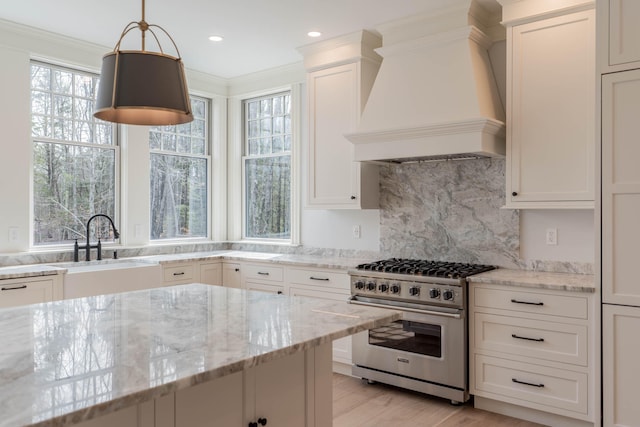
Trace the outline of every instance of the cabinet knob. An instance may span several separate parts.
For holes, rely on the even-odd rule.
[[[355,200],[356,198],[357,197],[353,195],[349,198],[352,200]]]
[[[237,272],[238,272],[241,270],[238,268],[233,269]]]
[[[259,418],[257,421],[258,424],[263,426],[267,425],[267,419],[265,418]]]
[[[258,424],[255,422],[250,422],[249,424],[248,422],[248,427],[258,427]]]
[[[511,193],[513,197],[517,196],[518,194],[518,193],[514,191],[514,192]]]

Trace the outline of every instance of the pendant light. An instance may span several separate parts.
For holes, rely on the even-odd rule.
[[[107,121],[119,123],[141,125],[167,125],[187,123],[193,120],[190,101],[183,64],[177,46],[169,34],[161,26],[148,24],[145,20],[145,0],[142,0],[142,19],[138,22],[130,22],[124,29],[113,51],[103,57],[100,83],[95,105],[95,117]],[[142,49],[138,51],[121,51],[120,46],[123,39],[133,28],[138,28],[142,34]],[[161,30],[173,44],[178,57],[165,54],[153,28]],[[145,36],[147,31],[152,34],[161,52],[150,52],[145,50]]]

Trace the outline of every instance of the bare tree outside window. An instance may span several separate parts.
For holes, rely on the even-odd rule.
[[[54,245],[70,243],[75,239],[85,240],[85,223],[94,213],[103,213],[115,218],[117,193],[116,162],[118,147],[115,140],[115,125],[95,119],[93,115],[94,98],[99,82],[97,75],[36,62],[31,63],[31,121],[34,159],[33,176],[33,245]],[[110,240],[109,223],[97,224],[95,234],[103,240]]]
[[[245,133],[245,142],[243,162],[244,170],[244,237],[250,239],[268,239],[291,240],[291,153],[292,141],[291,118],[291,94],[287,92],[260,98],[251,99],[244,101]]]
[[[157,126],[151,128],[149,141],[151,168],[150,180],[151,224],[151,240],[194,238],[208,237],[208,222],[207,218],[208,208],[208,100],[191,96],[194,119],[191,123],[171,126]]]

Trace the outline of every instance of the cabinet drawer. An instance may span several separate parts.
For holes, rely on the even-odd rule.
[[[306,285],[319,287],[340,289],[346,291],[350,291],[350,282],[348,274],[345,272],[338,272],[325,270],[297,269],[291,268],[287,270],[287,277],[289,282]]]
[[[165,267],[164,266],[163,273],[164,282],[178,282],[189,281],[194,279],[194,273],[195,269],[193,264],[183,264],[175,266]]]
[[[508,289],[488,288],[471,285],[473,294],[474,307],[478,310],[485,308],[507,310],[518,312],[539,314],[584,319],[588,319],[588,297],[579,295],[570,295],[557,293],[545,292],[525,291],[517,289]]]
[[[241,270],[243,274],[244,279],[254,279],[283,282],[283,267],[279,266],[264,265],[256,264],[245,264],[241,266]]]
[[[53,280],[31,281],[33,282],[25,281],[24,282],[18,281],[9,280],[5,281],[0,281],[0,308],[10,307],[53,301]]]
[[[474,327],[475,349],[481,349],[516,355],[587,366],[588,357],[587,344],[587,326],[558,323],[480,313],[476,313],[474,317]]]
[[[587,400],[588,378],[586,373],[564,370],[480,355],[475,355],[475,387],[478,395],[484,395],[483,391],[488,393],[500,395],[504,401],[551,412],[569,411],[582,414],[587,414]]]

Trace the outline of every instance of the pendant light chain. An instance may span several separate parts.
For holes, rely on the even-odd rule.
[[[140,31],[141,29],[142,35],[142,47],[141,49],[144,53],[145,49],[145,42],[146,30],[148,29],[148,25],[146,21],[145,20],[145,0],[142,0],[142,16],[141,20],[138,24]]]

